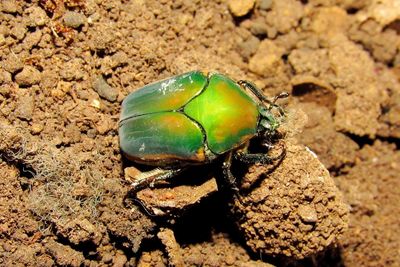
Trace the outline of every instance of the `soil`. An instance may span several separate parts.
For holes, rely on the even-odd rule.
[[[0,5],[0,266],[300,266],[400,266],[398,226],[400,222],[400,151],[400,7],[398,0],[310,0],[306,1],[288,0],[219,0],[215,1],[181,0],[133,0],[129,1],[75,0],[43,0],[23,1],[1,0]],[[245,166],[234,161],[233,170],[241,189],[241,195],[232,196],[221,183],[221,172],[218,163],[193,168],[170,182],[132,194],[129,182],[135,174],[147,169],[125,159],[119,150],[118,123],[121,103],[125,96],[146,84],[177,74],[196,69],[207,72],[217,71],[237,80],[250,80],[271,97],[283,91],[291,93],[289,99],[279,102],[286,110],[286,120],[279,129],[282,136],[269,153],[278,154],[284,146],[287,154],[280,162]]]

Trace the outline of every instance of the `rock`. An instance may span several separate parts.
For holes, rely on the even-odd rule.
[[[11,73],[10,73],[6,71],[0,71],[0,84],[9,83],[13,82],[12,81],[12,78]],[[2,91],[0,88],[0,95]]]
[[[77,12],[69,11],[65,13],[63,19],[65,25],[69,27],[76,28],[77,28],[84,24],[87,22],[87,18],[82,14]]]
[[[17,106],[15,111],[15,115],[19,118],[21,119],[28,120],[28,121],[32,119],[34,108],[34,100],[32,96],[28,93],[24,92],[19,98],[18,96]],[[19,89],[20,91],[24,89]]]
[[[30,50],[40,42],[42,35],[41,31],[39,30],[34,31],[36,32],[28,33],[27,35],[23,41],[23,45],[24,49],[29,50]]]
[[[4,45],[6,40],[4,34],[1,34],[0,32],[0,46]]]
[[[83,60],[78,58],[74,58],[64,64],[64,67],[60,70],[60,75],[63,79],[67,81],[80,80],[83,78],[85,73],[82,67],[84,64]]]
[[[247,39],[247,40],[242,43],[239,44],[239,52],[243,58],[247,59],[251,57],[257,50],[259,45],[260,45],[260,40],[256,37],[252,35]]]
[[[57,241],[50,240],[46,245],[46,249],[49,254],[51,255],[58,265],[67,266],[81,266],[85,258],[84,257],[80,252],[74,250],[70,247],[56,242]]]
[[[35,68],[31,66],[25,66],[22,71],[15,76],[15,80],[17,84],[24,87],[25,86],[31,86],[31,85],[39,83],[39,82],[41,78],[41,73]]]
[[[117,256],[116,254],[113,260],[113,266],[116,267],[123,267],[127,261],[127,257],[122,253],[118,253]]]
[[[0,63],[1,67],[5,68],[3,69],[13,74],[14,73],[21,70],[24,66],[20,59],[16,56],[12,54],[10,54],[7,58]]]
[[[201,184],[189,185],[179,185],[163,188],[158,188],[156,187],[152,189],[146,188],[137,193],[137,198],[147,210],[149,212],[156,216],[173,215],[177,215],[175,211],[181,211],[187,209],[214,193],[218,190],[215,178],[211,178],[201,182]],[[125,176],[135,175],[135,170],[132,170],[132,173],[126,173]],[[195,180],[200,177],[195,177],[194,180]]]
[[[235,17],[240,17],[245,15],[249,13],[252,8],[253,10],[253,8],[255,4],[255,0],[230,0],[228,3],[229,8],[232,13]]]
[[[319,161],[314,154],[301,145],[295,144],[294,140],[286,139],[286,155],[282,162],[275,168],[270,165],[255,165],[251,167],[248,174],[244,177],[244,181],[251,180],[254,188],[247,194],[240,197],[240,201],[236,199],[233,209],[240,219],[236,222],[243,234],[247,244],[252,251],[277,256],[283,256],[301,259],[322,251],[341,237],[348,226],[348,208],[329,173]],[[253,183],[261,178],[261,183]]]
[[[258,49],[254,56],[250,59],[249,64],[249,69],[253,72],[261,76],[266,76],[273,75],[279,72],[283,72],[282,68],[284,64],[281,58],[282,54],[283,56],[284,49],[277,46],[273,41],[267,39],[262,41],[258,48]]]
[[[34,135],[39,134],[43,131],[44,127],[44,125],[40,123],[32,123],[31,128],[31,133]]]
[[[331,7],[327,8],[323,8],[319,9],[313,17],[311,24],[311,29],[318,34],[325,34],[338,33],[345,32],[348,26],[349,22],[349,17],[345,10],[341,8],[337,7]]]
[[[17,13],[18,9],[18,6],[17,1],[9,0],[2,0],[1,6],[0,7],[0,11],[7,13]]]
[[[29,26],[41,26],[45,25],[48,19],[48,17],[45,11],[41,8],[37,6],[35,6],[28,8],[27,11],[29,14]]]
[[[270,9],[273,3],[273,0],[260,0],[259,4],[259,8],[262,10],[266,10]]]
[[[318,221],[317,214],[315,208],[309,205],[303,205],[298,208],[297,212],[299,215],[302,221],[308,223],[314,223]]]
[[[10,33],[10,35],[18,40],[22,40],[24,38],[27,31],[27,29],[25,25],[20,23],[17,23],[13,28]]]
[[[257,22],[257,21],[252,23],[250,30],[252,34],[258,36],[263,35],[267,35],[268,33],[269,28],[267,24],[264,22]]]
[[[94,81],[93,83],[93,87],[96,92],[100,95],[100,97],[104,98],[109,101],[112,102],[114,102],[117,98],[118,94],[118,90],[114,88],[107,84],[107,83],[102,76],[98,76]]]
[[[175,238],[174,232],[170,229],[166,228],[162,228],[158,234],[157,235],[161,242],[165,247],[165,249],[168,255],[169,260],[169,264],[172,266],[184,266],[184,262],[182,257],[182,253],[180,245],[177,242]]]

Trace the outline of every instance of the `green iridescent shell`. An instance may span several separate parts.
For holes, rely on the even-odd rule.
[[[130,159],[144,163],[159,165],[176,163],[181,164],[196,164],[209,161],[222,154],[237,147],[250,139],[256,134],[259,117],[258,104],[235,82],[222,74],[212,74],[207,76],[200,72],[194,71],[148,85],[128,95],[122,103],[119,132],[121,149]]]

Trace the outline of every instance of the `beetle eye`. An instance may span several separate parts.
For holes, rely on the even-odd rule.
[[[271,130],[271,126],[269,122],[265,119],[262,119],[260,122],[260,124],[263,128],[267,130]]]

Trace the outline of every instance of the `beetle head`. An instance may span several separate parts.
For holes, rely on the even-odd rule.
[[[259,125],[261,129],[259,130],[265,134],[263,135],[272,135],[280,125],[284,119],[285,117],[285,113],[281,106],[277,104],[276,103],[277,99],[284,98],[288,97],[288,93],[282,93],[276,96],[275,96],[273,100],[266,103],[262,103],[259,108],[259,112],[261,117],[260,120]]]

